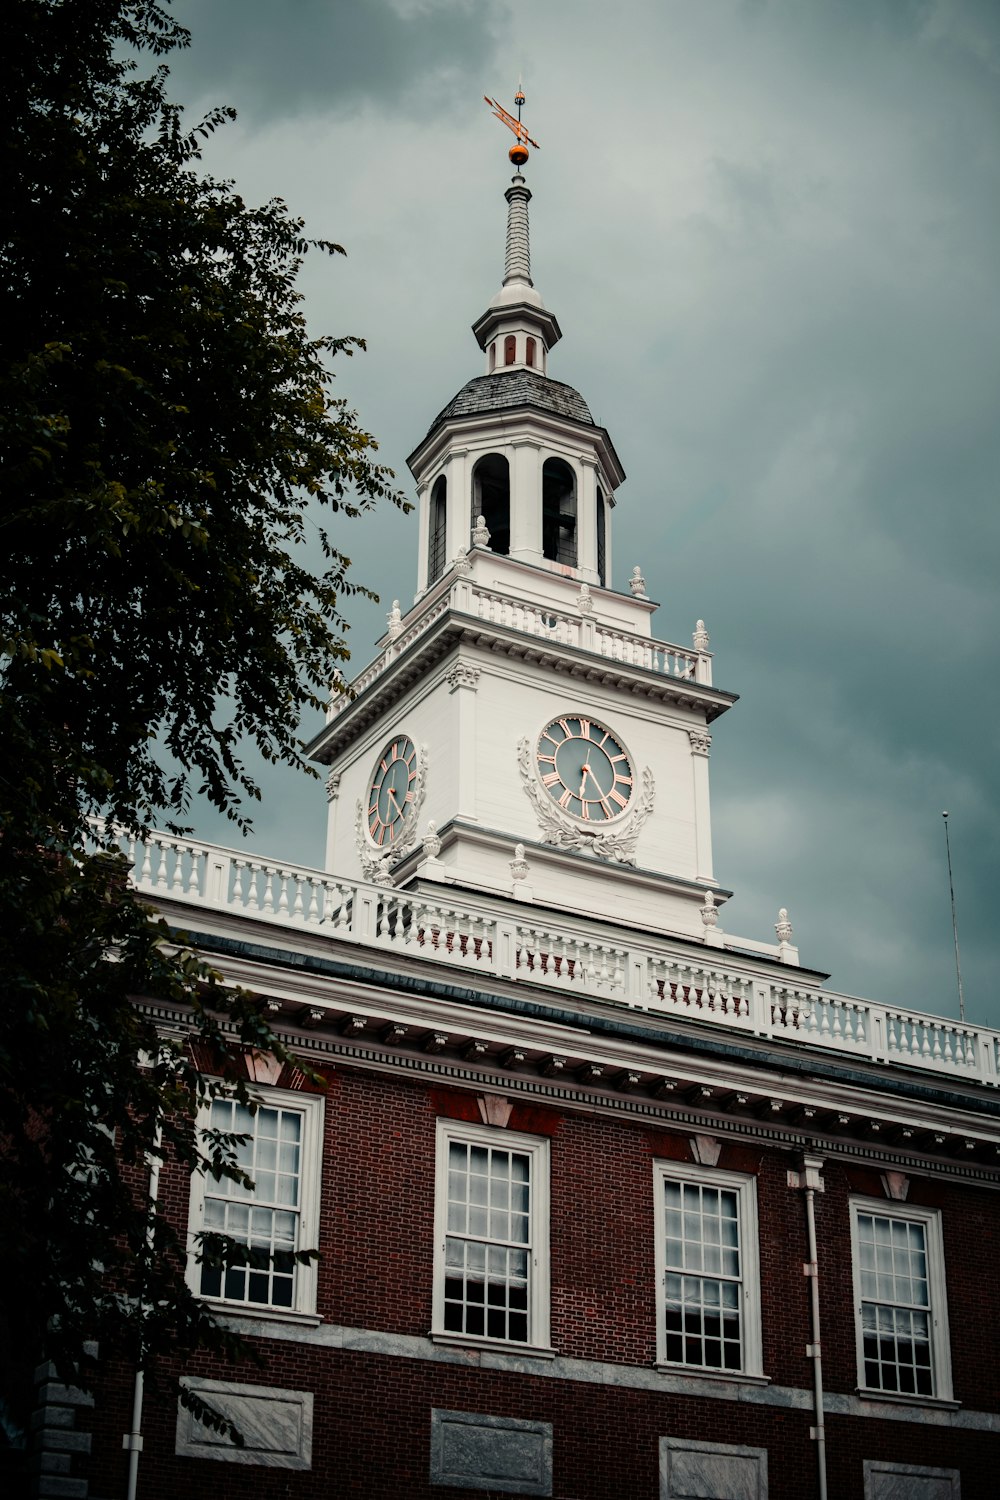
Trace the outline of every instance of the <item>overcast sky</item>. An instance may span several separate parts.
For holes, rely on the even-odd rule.
[[[192,50],[172,62],[174,96],[194,115],[212,103],[234,104],[240,120],[212,140],[204,164],[255,200],[281,195],[314,233],[344,243],[349,259],[309,265],[302,285],[313,331],[364,335],[369,351],[340,367],[340,387],[412,493],[404,461],[442,405],[483,366],[469,327],[497,289],[502,272],[508,139],[481,100],[486,92],[508,103],[523,69],[526,123],[543,148],[530,161],[533,277],[564,331],[549,373],[578,387],[613,439],[628,474],[615,515],[615,587],[641,559],[663,638],[683,642],[703,616],[716,653],[714,681],[742,699],[716,726],[711,761],[716,875],[737,893],[722,914],[727,931],[771,940],[778,905],[789,907],[803,962],[832,972],[831,986],[872,999],[958,1014],[941,810],[949,809],[968,1017],[1000,1027],[997,920],[1000,465],[1000,5],[988,0],[580,0],[183,0],[173,8],[194,33]],[[359,578],[380,590],[384,604],[354,610],[353,669],[365,666],[392,597],[413,602],[416,523],[388,509],[340,537]],[[261,852],[311,865],[322,863],[323,789],[286,772],[266,773],[255,841]],[[198,831],[231,844],[238,836],[205,816]]]

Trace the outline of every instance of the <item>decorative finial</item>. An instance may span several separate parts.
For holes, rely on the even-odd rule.
[[[586,582],[582,582],[577,599],[577,607],[581,614],[587,615],[592,612],[594,605],[594,601],[589,586]]]
[[[693,645],[694,649],[699,652],[705,651],[708,649],[710,637],[705,627],[705,622],[701,619],[696,620],[696,627],[692,637]]]
[[[397,639],[402,630],[402,620],[399,599],[394,599],[390,610],[387,615],[388,634],[391,640]]]
[[[711,890],[706,890],[704,903],[700,909],[701,919],[706,929],[714,928],[718,922],[718,916],[715,899]]]
[[[528,133],[526,128],[521,121],[521,109],[526,99],[519,83],[514,101],[517,109],[516,119],[494,99],[484,95],[484,100],[490,107],[494,115],[512,131],[516,137],[516,144],[509,149],[509,159],[518,170],[526,163],[529,157],[528,144],[539,150],[539,145]]]
[[[488,548],[490,543],[491,534],[488,529],[483,515],[479,514],[476,518],[472,534],[472,542],[474,546]]]
[[[780,944],[783,945],[789,943],[793,933],[793,929],[789,919],[788,909],[784,908],[780,908],[778,915],[778,920],[774,927]]]
[[[646,582],[642,574],[640,566],[637,565],[633,567],[631,576],[629,580],[629,586],[632,596],[638,598],[647,598]]]
[[[525,845],[520,842],[515,845],[514,857],[509,863],[512,881],[517,882],[526,880],[529,870],[528,862],[525,857]]]
[[[467,549],[463,547],[459,547],[452,564],[453,570],[458,574],[464,574],[470,571],[470,565],[467,553]]]
[[[428,819],[427,830],[422,842],[424,856],[428,859],[437,859],[441,851],[441,840],[437,833],[435,819]]]

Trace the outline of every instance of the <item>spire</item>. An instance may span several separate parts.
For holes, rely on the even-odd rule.
[[[513,177],[511,186],[507,189],[505,195],[508,205],[508,214],[504,279],[504,286],[516,281],[526,283],[529,287],[533,285],[530,272],[530,249],[528,205],[532,196],[523,176],[518,172]]]
[[[528,133],[520,118],[525,95],[519,83],[515,98],[516,118],[494,99],[484,96],[493,113],[517,138],[508,155],[516,171],[505,193],[508,208],[504,274],[501,288],[485,312],[472,327],[477,341],[487,357],[487,374],[502,369],[528,368],[546,374],[548,353],[561,336],[557,320],[545,308],[531,277],[528,205],[532,196],[521,170],[529,156],[528,145],[538,149],[538,144]]]

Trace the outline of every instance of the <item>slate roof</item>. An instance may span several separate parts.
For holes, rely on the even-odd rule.
[[[447,418],[474,415],[525,407],[548,411],[590,426],[596,425],[582,396],[571,386],[550,379],[533,369],[518,369],[479,376],[469,381],[437,415],[428,432],[429,437]]]

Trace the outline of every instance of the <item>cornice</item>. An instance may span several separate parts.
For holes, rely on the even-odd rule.
[[[299,952],[288,953],[205,934],[188,934],[190,943],[208,953],[227,981],[260,996],[283,1040],[302,1052],[455,1081],[456,1086],[522,1094],[592,1111],[604,1110],[705,1132],[733,1134],[795,1148],[806,1146],[908,1170],[928,1170],[1000,1185],[1000,1096],[983,1086],[946,1087],[925,1075],[904,1077],[892,1066],[847,1064],[842,1058],[748,1037],[720,1036],[696,1021],[683,1029],[646,1011],[626,1010],[598,1001],[576,1001],[576,1010],[517,992],[472,992],[446,982],[455,971],[417,956],[410,974],[352,965]]]
[[[304,752],[315,761],[330,765],[339,753],[442,660],[463,645],[537,665],[545,670],[657,701],[698,709],[710,724],[737,701],[738,695],[640,667],[617,662],[586,650],[518,632],[512,628],[484,621],[451,608],[434,624],[420,635],[366,688],[307,744]]]
[[[625,482],[626,474],[607,430],[596,423],[590,424],[526,402],[522,405],[506,407],[491,411],[448,416],[419,443],[406,460],[411,472],[418,481],[434,466],[459,437],[466,442],[481,436],[487,441],[491,432],[509,434],[511,430],[536,433],[542,441],[552,438],[594,450],[606,472],[607,485],[614,492]]]
[[[712,1093],[729,1099],[728,1090],[671,1078],[665,1098],[656,1099],[621,1075],[621,1057],[604,1064],[616,1082],[612,1088],[580,1084],[577,1073],[603,1065],[564,1059],[565,1076],[542,1076],[527,1060],[498,1070],[468,1059],[475,1037],[461,1044],[467,1057],[445,1055],[452,1038],[433,1024],[433,1015],[422,1017],[416,1028],[420,1051],[404,1044],[414,1019],[404,1012],[403,1020],[374,1019],[349,1006],[336,1020],[348,1035],[326,1031],[324,1021],[314,1022],[312,1031],[282,1027],[280,1015],[270,1017],[276,1036],[290,1050],[318,1063],[424,1080],[465,1092],[492,1094],[604,1118],[622,1118],[680,1135],[709,1135],[791,1153],[807,1151],[836,1159],[1000,1190],[1000,1168],[978,1159],[951,1159],[889,1140],[853,1139],[820,1128],[809,1129],[772,1111],[761,1116],[761,1104],[775,1104],[773,1092],[746,1096],[746,1113],[692,1104],[692,1097]],[[184,1011],[147,1004],[142,1008],[163,1028],[183,1032],[190,1023]],[[380,1045],[377,1036],[362,1040],[360,1033],[377,1028],[399,1038],[392,1046]],[[996,1141],[981,1141],[980,1152],[1000,1152]],[[829,1113],[812,1093],[819,1119]],[[784,1107],[801,1112],[802,1106],[793,1100]],[[553,1037],[544,1039],[550,1060]]]

